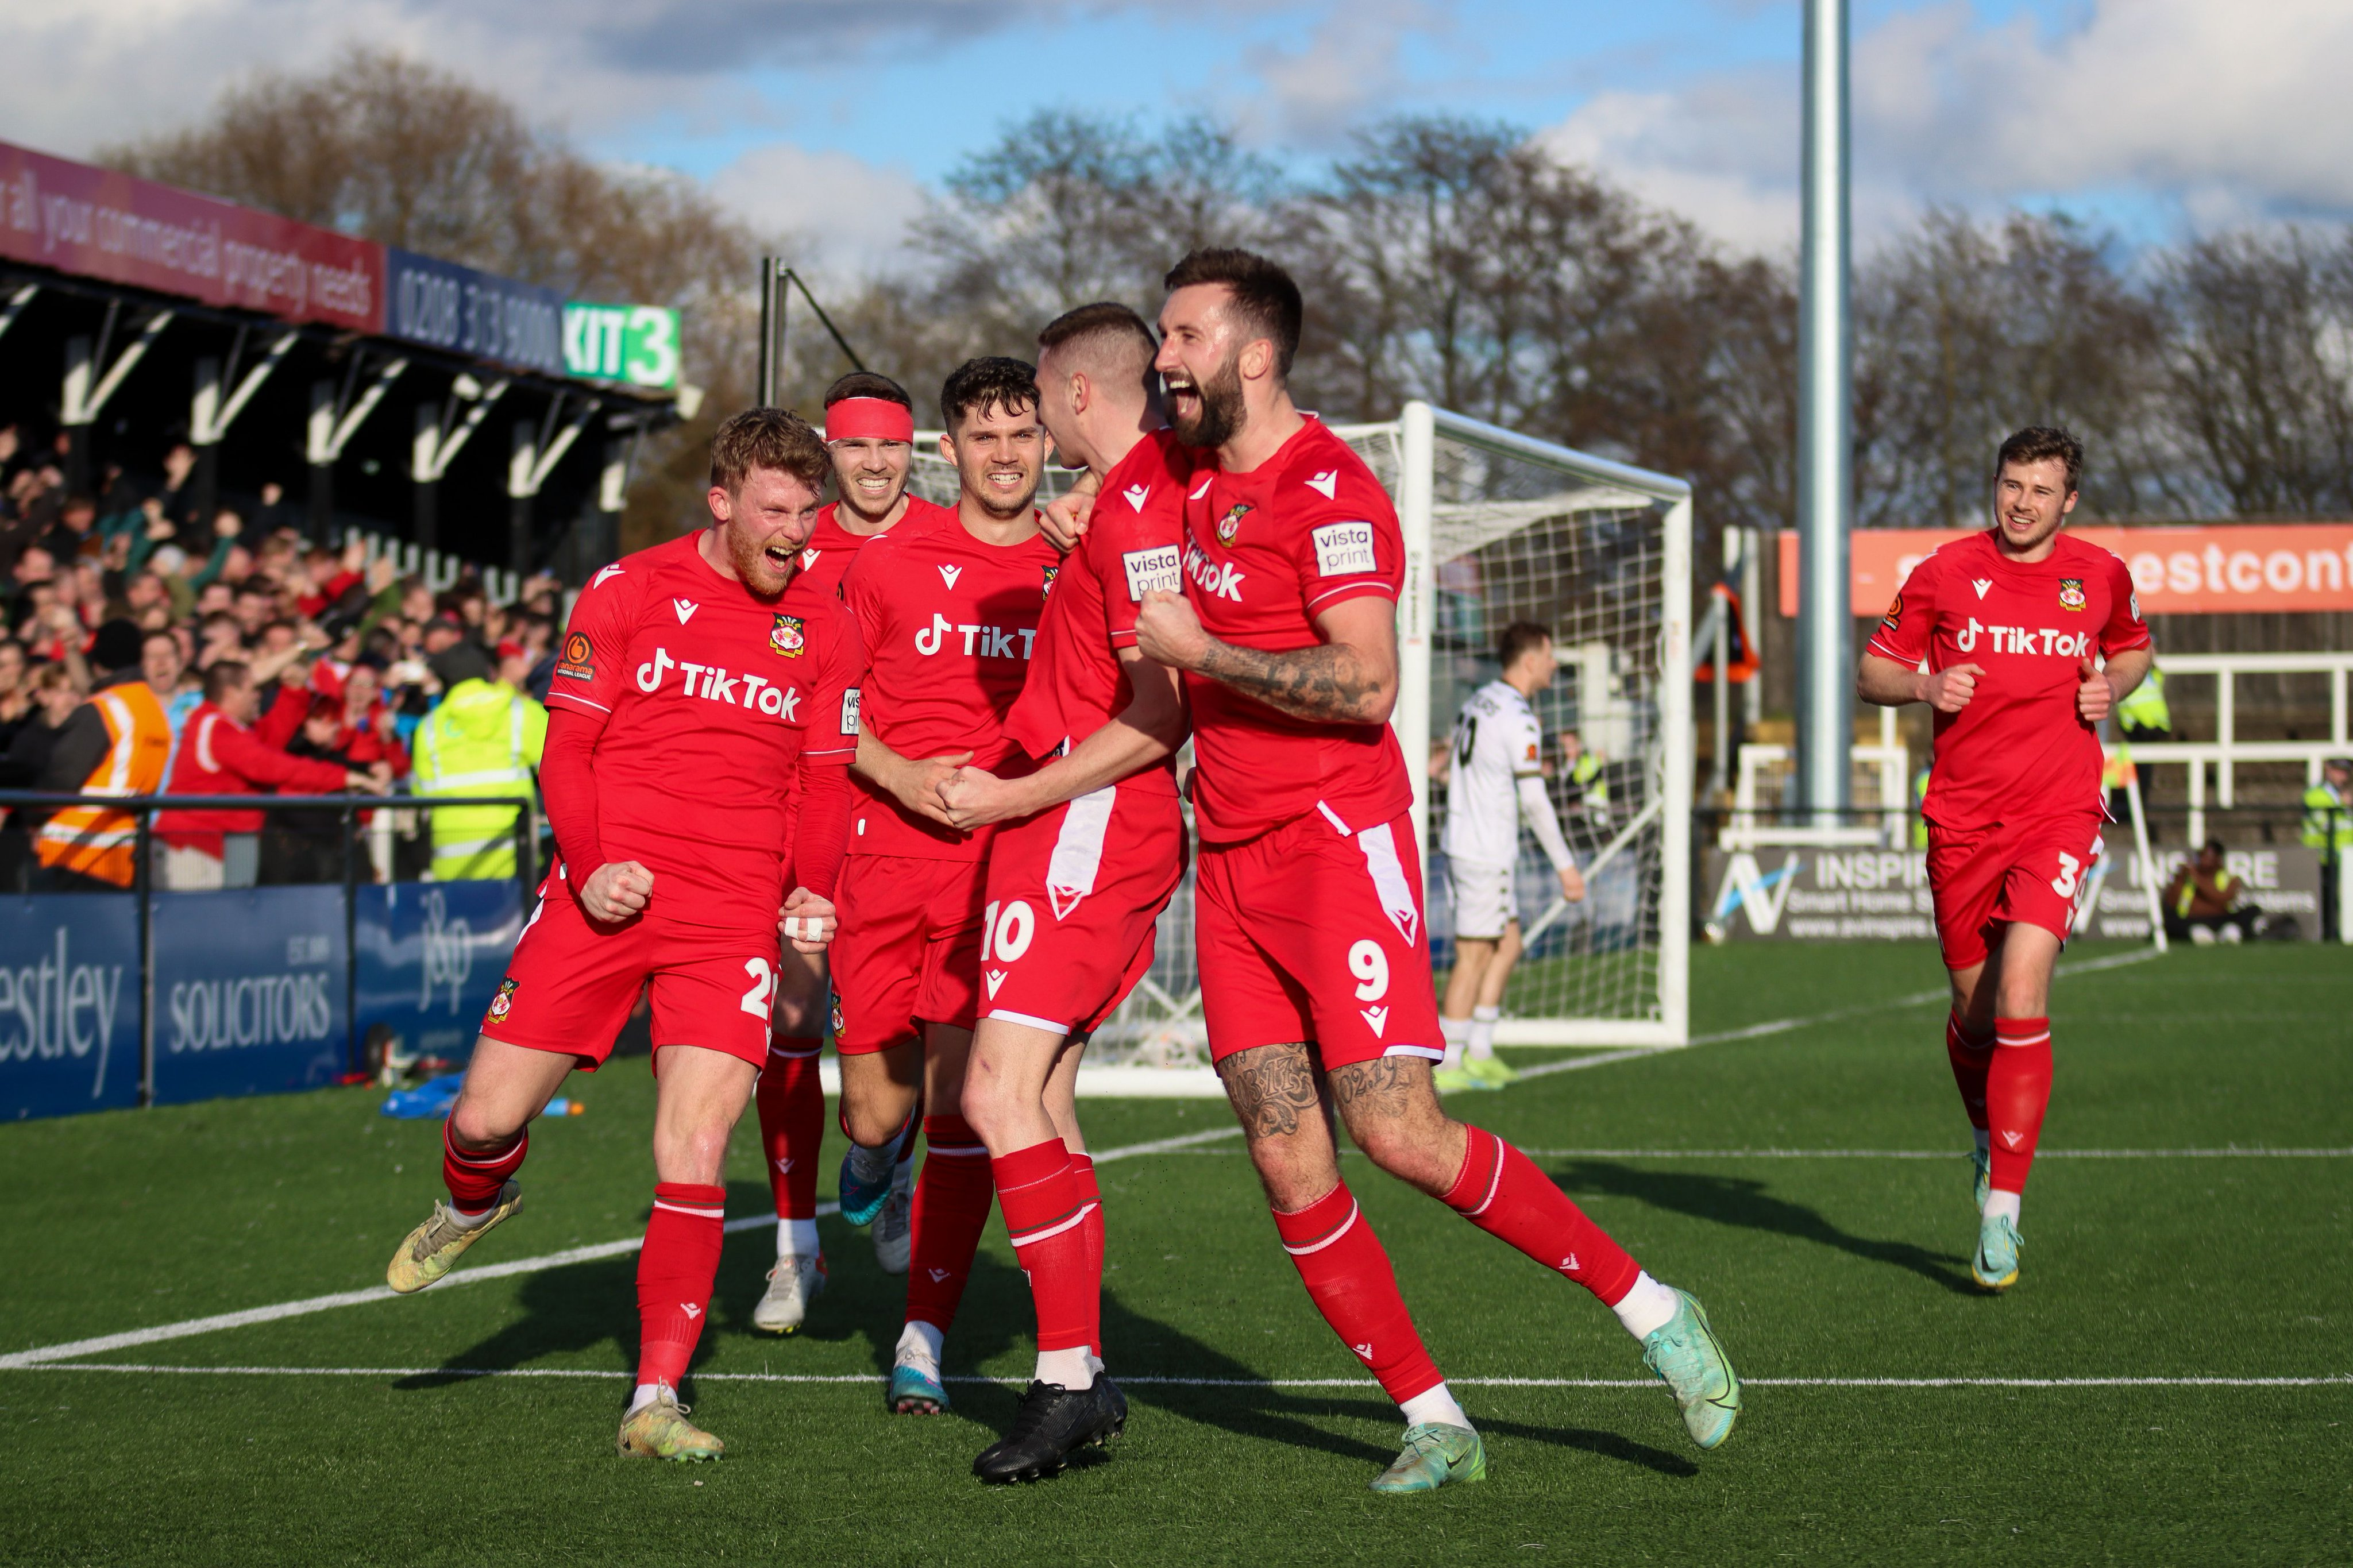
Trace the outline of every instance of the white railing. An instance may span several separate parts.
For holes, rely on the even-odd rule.
[[[2348,727],[2348,677],[2353,677],[2353,652],[2310,653],[2159,655],[2159,667],[2168,677],[2212,676],[2216,681],[2215,738],[2210,742],[2143,742],[2129,747],[2135,766],[2181,766],[2187,771],[2188,842],[2199,844],[2205,839],[2209,766],[2214,770],[2214,805],[2226,810],[2235,806],[2235,765],[2242,763],[2302,762],[2307,787],[2320,782],[2322,761],[2353,750]],[[2236,678],[2253,675],[2322,673],[2330,677],[2329,734],[2325,741],[2242,741],[2236,738]]]
[[[521,575],[509,569],[467,562],[447,552],[422,550],[417,543],[355,528],[346,528],[343,538],[346,548],[356,542],[364,546],[368,565],[390,556],[400,574],[417,575],[430,591],[438,594],[454,585],[469,569],[477,572],[491,603],[503,606],[514,603],[520,596]]]
[[[1780,812],[1778,804],[1759,801],[1762,775],[1791,762],[1790,748],[1775,743],[1749,743],[1739,749],[1732,812],[1719,834],[1719,847],[1728,851],[1773,847],[1883,847],[1902,849],[1907,844],[1910,826],[1909,754],[1897,731],[1895,709],[1881,708],[1878,742],[1854,744],[1851,750],[1852,767],[1876,784],[1876,802],[1857,798],[1857,809],[1880,814],[1877,822],[1822,825],[1770,821]]]

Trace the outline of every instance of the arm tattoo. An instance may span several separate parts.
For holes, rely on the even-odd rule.
[[[1385,1057],[1334,1068],[1328,1076],[1345,1120],[1353,1127],[1360,1119],[1397,1120],[1408,1115],[1418,1097],[1430,1094],[1430,1066],[1418,1058]]]
[[[1261,1047],[1238,1053],[1217,1065],[1237,1115],[1249,1135],[1259,1138],[1291,1135],[1299,1131],[1302,1112],[1318,1104],[1318,1091],[1303,1047],[1295,1044]]]
[[[1375,722],[1383,703],[1386,679],[1358,649],[1341,644],[1319,645],[1280,653],[1245,647],[1213,639],[1197,671],[1293,717],[1325,722]]]

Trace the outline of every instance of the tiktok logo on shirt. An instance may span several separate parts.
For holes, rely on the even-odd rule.
[[[1976,651],[1982,633],[1989,644],[1989,651],[1995,653],[2079,658],[2088,656],[2093,637],[2089,632],[2066,632],[2056,629],[1983,625],[1971,616],[1965,629],[1955,637],[1956,650],[1965,654]]]
[[[928,658],[939,654],[946,645],[949,632],[961,633],[962,653],[968,658],[1029,660],[1036,633],[1033,627],[1003,627],[976,624],[954,624],[935,611],[929,626],[914,635],[915,650]],[[1018,638],[1018,653],[1014,639]]]
[[[791,723],[797,721],[800,691],[748,672],[733,676],[723,667],[674,659],[659,646],[652,659],[640,664],[634,673],[638,690],[650,695],[664,688],[666,676],[674,669],[681,673],[681,680],[671,688],[683,695],[751,710]]]

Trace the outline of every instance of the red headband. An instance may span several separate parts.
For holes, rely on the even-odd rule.
[[[913,420],[912,409],[886,399],[871,397],[848,397],[828,406],[825,412],[826,440],[876,438],[913,444]]]

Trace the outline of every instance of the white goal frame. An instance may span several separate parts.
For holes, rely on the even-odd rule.
[[[1440,439],[1555,472],[1592,493],[1575,504],[1596,510],[1655,506],[1659,521],[1659,606],[1655,741],[1644,758],[1659,832],[1655,1015],[1650,1018],[1506,1017],[1495,1037],[1504,1046],[1679,1047],[1688,1043],[1691,844],[1694,752],[1691,599],[1693,497],[1688,482],[1547,442],[1414,400],[1391,422],[1333,426],[1333,431],[1356,448],[1388,447],[1405,549],[1403,590],[1398,602],[1400,692],[1391,721],[1407,760],[1414,794],[1412,816],[1427,879],[1435,845],[1430,827],[1430,786],[1424,763],[1437,723],[1432,709],[1437,606],[1437,453]],[[1152,1038],[1147,1056],[1183,1060],[1200,1041],[1198,973],[1190,995],[1148,978],[1103,1033]],[[937,455],[937,432],[918,432],[911,489],[953,505],[955,478]],[[1166,953],[1176,934],[1166,929],[1189,905],[1190,873],[1163,923],[1160,948]],[[1050,467],[1040,497],[1066,489],[1071,476]],[[1497,518],[1506,523],[1528,503],[1497,503]],[[1480,502],[1454,508],[1458,514],[1476,514]]]

